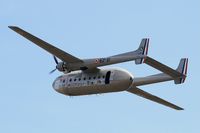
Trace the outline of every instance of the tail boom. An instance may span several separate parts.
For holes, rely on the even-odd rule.
[[[154,82],[158,82],[156,81],[159,80],[159,82],[163,82],[161,81],[160,80],[160,75],[163,79],[163,75],[165,78],[164,77],[163,81],[167,80],[174,80],[175,84],[180,84],[184,83],[187,76],[188,60],[187,58],[183,58],[181,59],[177,69],[175,70],[167,66],[166,65],[159,62],[147,56],[146,58],[145,56],[144,62],[149,65],[155,68],[156,69],[157,69],[164,73],[162,75],[158,74],[153,76],[153,79],[156,78],[154,81]],[[148,81],[150,79],[152,79],[151,75],[149,79],[148,77]]]

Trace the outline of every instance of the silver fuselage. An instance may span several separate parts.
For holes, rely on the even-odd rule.
[[[81,71],[76,71],[66,74],[62,75],[57,78],[56,79],[53,84],[53,88],[58,92],[66,95],[73,96],[83,95],[96,94],[112,92],[115,92],[127,90],[128,88],[131,84],[133,80],[133,76],[128,72],[126,70],[120,69],[100,69],[98,72],[92,73]]]

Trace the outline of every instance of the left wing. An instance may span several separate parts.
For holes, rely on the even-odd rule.
[[[160,98],[151,94],[140,89],[136,87],[133,87],[127,90],[127,91],[131,93],[135,94],[139,96],[147,99],[158,103],[171,108],[178,110],[184,110],[184,109],[178,106],[171,103]]]
[[[30,41],[34,43],[38,46],[62,60],[62,61],[68,63],[72,63],[70,64],[72,65],[68,66],[70,70],[87,70],[94,71],[98,70],[97,67],[109,65],[119,63],[135,60],[136,65],[137,64],[140,64],[144,62],[144,58],[146,57],[148,53],[149,39],[147,38],[143,38],[141,41],[140,45],[137,50],[125,53],[112,56],[105,58],[100,58],[86,59],[82,60],[69,54],[62,50],[52,45],[33,35],[29,33],[18,27],[14,26],[9,26],[9,28],[24,37]]]
[[[81,63],[84,62],[80,59],[73,56],[58,48],[48,43],[25,31],[18,27],[14,26],[9,26],[9,28],[16,32],[27,39],[34,43],[48,52],[54,55],[63,61],[69,63]]]

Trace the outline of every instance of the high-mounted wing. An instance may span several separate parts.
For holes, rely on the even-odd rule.
[[[139,96],[147,99],[158,103],[177,110],[182,110],[184,109],[180,107],[171,103],[160,98],[151,94],[140,89],[136,87],[134,87],[127,90],[127,91],[131,93],[135,94]]]
[[[16,32],[24,37],[37,45],[50,53],[54,55],[63,61],[69,63],[81,63],[84,62],[80,59],[73,56],[58,48],[57,48],[54,46],[48,43],[25,31],[18,27],[14,26],[9,26],[9,28]]]

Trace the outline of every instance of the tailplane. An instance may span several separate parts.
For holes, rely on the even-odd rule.
[[[172,77],[175,83],[175,84],[179,84],[184,83],[187,75],[188,61],[188,59],[186,58],[182,58],[180,61],[178,68],[175,70],[157,61],[152,58],[147,56],[146,58],[145,56],[144,63],[145,63],[155,68],[168,75]]]

